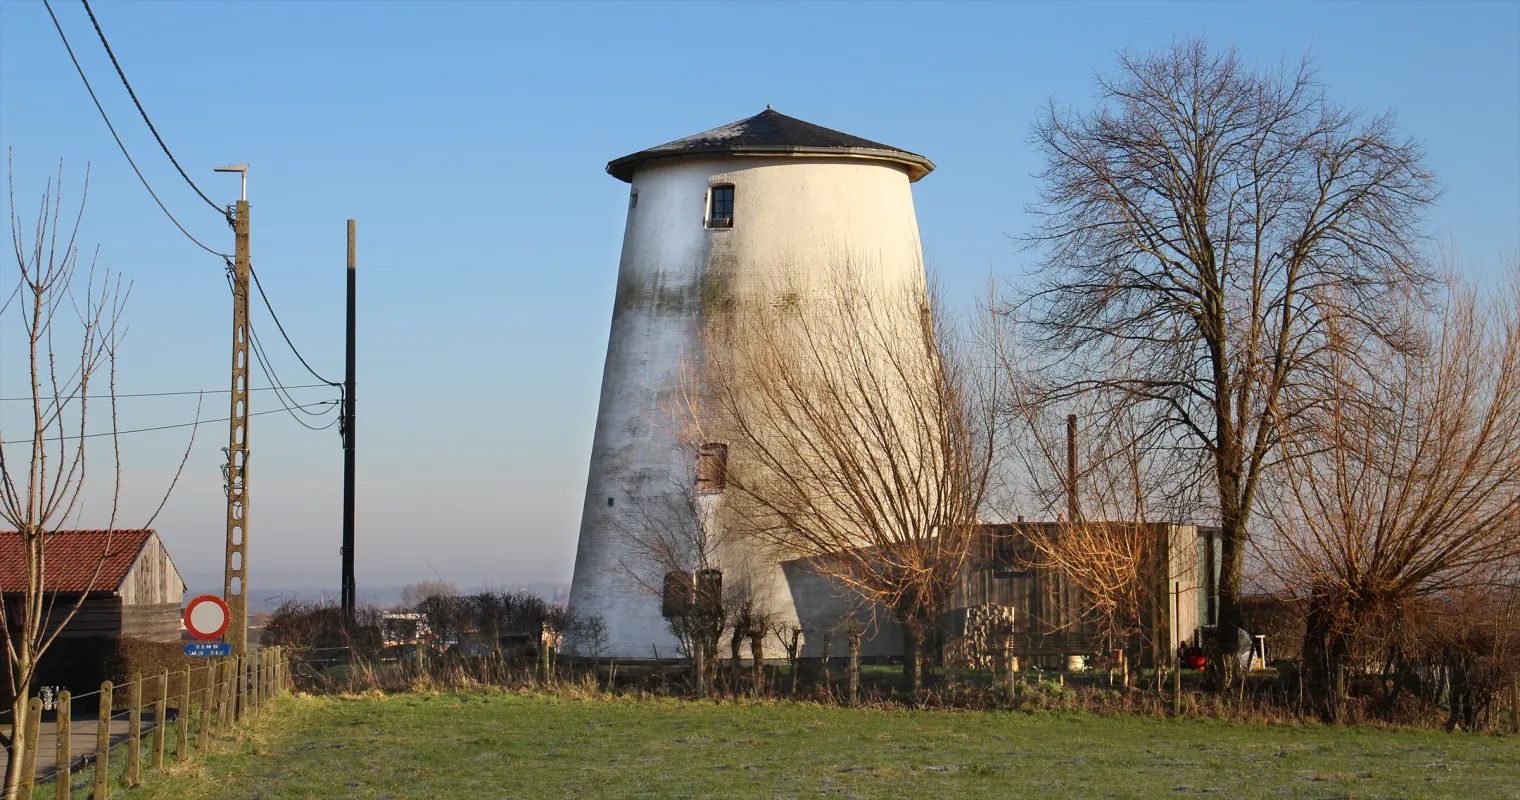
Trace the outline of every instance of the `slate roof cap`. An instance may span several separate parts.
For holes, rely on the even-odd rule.
[[[619,158],[606,166],[607,173],[625,182],[631,182],[634,172],[644,163],[658,159],[717,154],[748,155],[798,155],[859,157],[894,162],[905,168],[911,182],[916,182],[935,168],[933,162],[921,155],[817,125],[776,112],[768,107],[766,111],[748,118]]]

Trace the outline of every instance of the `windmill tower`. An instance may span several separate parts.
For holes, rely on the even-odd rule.
[[[702,326],[733,306],[713,301],[718,297],[759,300],[779,282],[806,285],[829,259],[858,253],[876,280],[921,286],[923,267],[910,185],[935,169],[923,156],[795,119],[768,109],[755,116],[614,160],[606,171],[631,186],[617,289],[570,598],[572,610],[601,617],[607,627],[604,655],[627,658],[673,657],[676,644],[662,616],[661,599],[648,589],[659,576],[647,576],[642,585],[628,576],[641,557],[629,543],[630,528],[645,525],[670,509],[669,523],[679,525],[678,509],[689,500],[694,457],[651,413],[684,379],[701,344]],[[798,616],[779,563],[760,564],[756,576],[772,610],[786,620]]]

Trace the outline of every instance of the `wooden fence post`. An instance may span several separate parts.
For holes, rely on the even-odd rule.
[[[57,733],[55,745],[55,762],[56,766],[55,793],[56,800],[70,800],[71,792],[72,743],[71,728],[72,698],[70,691],[64,690],[59,695],[57,710]]]
[[[230,672],[231,658],[221,660],[217,670],[217,690],[216,707],[214,721],[216,735],[223,736],[227,730],[228,720],[227,695],[230,689]]]
[[[192,669],[187,666],[183,674],[183,685],[178,710],[176,752],[176,760],[182,762],[188,758],[188,742],[189,720],[191,701],[191,687]]]
[[[214,705],[214,683],[215,663],[208,660],[206,667],[207,675],[203,689],[198,734],[196,745],[197,750],[205,748],[210,736],[210,729],[211,715]]]
[[[168,685],[168,668],[161,668],[158,680],[158,689],[155,705],[155,723],[151,767],[157,771],[162,771],[164,756],[166,732],[167,701]]]
[[[225,667],[225,683],[224,687],[225,701],[224,705],[225,715],[225,728],[229,734],[235,729],[236,718],[237,686],[237,677],[240,660],[237,656],[230,656]]]
[[[1016,698],[1017,671],[1017,657],[1014,655],[1012,637],[1004,642],[1003,653],[1003,663],[1005,688],[1010,702]]]
[[[99,696],[99,710],[97,728],[97,750],[95,756],[95,788],[93,800],[107,800],[109,796],[109,766],[110,726],[112,715],[112,697],[113,685],[109,680],[101,684]]]
[[[26,720],[20,720],[13,724],[23,725],[24,746],[21,755],[19,782],[16,795],[17,800],[31,800],[35,779],[35,767],[39,736],[42,701],[37,697],[32,697],[27,704]]]
[[[235,676],[237,661],[236,657],[229,656],[223,665],[221,690],[222,696],[222,731],[227,734],[231,734],[234,717],[236,683]]]
[[[234,723],[240,725],[246,721],[248,709],[247,704],[248,672],[249,663],[246,655],[237,657],[236,678],[236,685],[234,693]]]
[[[129,701],[130,705],[128,721],[127,764],[124,779],[128,786],[134,786],[138,784],[140,776],[140,746],[141,726],[140,711],[142,703],[142,677],[140,673],[135,673],[129,689]]]

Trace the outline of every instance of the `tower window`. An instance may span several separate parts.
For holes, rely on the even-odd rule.
[[[633,189],[630,194],[629,208],[631,210],[637,207],[638,201],[638,189]]]
[[[686,617],[690,613],[694,603],[694,574],[681,571],[669,571],[664,578],[662,596],[662,616],[667,619]]]
[[[733,228],[734,198],[734,187],[730,185],[720,185],[711,187],[710,194],[710,205],[708,219],[708,228]]]
[[[697,492],[704,494],[722,493],[726,486],[726,464],[729,447],[725,444],[710,443],[703,446],[699,453],[697,468]]]

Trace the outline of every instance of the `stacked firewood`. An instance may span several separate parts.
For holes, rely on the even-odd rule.
[[[967,608],[963,634],[958,644],[963,663],[974,669],[998,669],[1002,660],[1006,641],[1013,630],[1015,619],[1015,608],[991,604]]]

